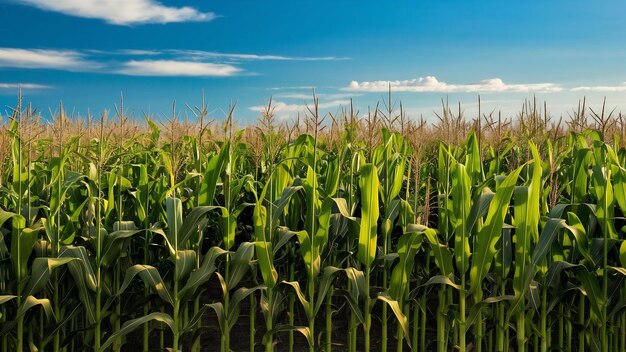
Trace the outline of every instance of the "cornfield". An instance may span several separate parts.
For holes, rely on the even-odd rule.
[[[409,119],[389,99],[362,117],[352,108],[321,117],[315,98],[306,117],[291,124],[276,122],[271,100],[255,126],[237,127],[233,105],[223,122],[210,120],[205,103],[189,108],[193,122],[175,110],[167,121],[133,118],[121,103],[110,119],[106,113],[81,119],[68,116],[61,106],[49,121],[20,101],[5,119],[0,132],[0,350],[5,351],[113,351],[132,350],[209,351],[431,351],[626,351],[626,220],[626,151],[623,118],[578,108],[568,121],[554,121],[534,102],[527,102],[519,115],[511,119],[482,114],[470,121],[444,104],[435,125]]]

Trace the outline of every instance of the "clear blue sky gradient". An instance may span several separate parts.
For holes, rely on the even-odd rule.
[[[184,113],[185,103],[198,104],[203,89],[207,101],[218,119],[232,100],[237,102],[237,117],[242,123],[253,121],[259,113],[253,107],[265,104],[272,94],[275,101],[293,107],[311,102],[302,95],[312,91],[303,87],[315,86],[326,111],[334,112],[351,94],[359,110],[364,111],[387,93],[346,90],[351,81],[407,80],[429,76],[450,84],[464,85],[498,77],[508,84],[552,83],[561,89],[555,92],[481,92],[484,110],[501,109],[506,114],[515,114],[525,99],[546,100],[553,116],[567,115],[584,95],[592,107],[598,107],[605,95],[609,106],[626,111],[626,30],[623,23],[626,6],[624,1],[395,1],[391,2],[357,1],[160,1],[164,5],[173,7],[190,6],[201,12],[214,12],[218,17],[210,21],[193,21],[178,23],[117,25],[98,19],[40,9],[17,0],[0,0],[0,48],[72,50],[103,66],[97,69],[20,68],[0,62],[0,106],[15,105],[16,89],[2,84],[40,84],[49,88],[24,90],[25,98],[43,111],[57,107],[60,101],[77,113],[98,112],[117,103],[122,91],[127,105],[138,115],[144,112],[160,116],[170,114],[173,99]],[[191,76],[133,76],[116,73],[117,67],[126,61],[153,58],[227,64],[240,70],[229,77]],[[412,117],[432,118],[442,99],[447,97],[451,103],[462,102],[467,115],[474,118],[478,91],[404,92],[395,94]],[[335,57],[331,60],[255,60],[227,57],[200,58],[181,55],[175,49],[227,53],[308,58]],[[130,55],[122,49],[160,51],[158,56]],[[281,118],[293,117],[297,108],[283,110]],[[595,89],[575,90],[582,86]]]

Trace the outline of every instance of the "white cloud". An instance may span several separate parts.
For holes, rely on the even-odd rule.
[[[360,82],[356,81],[352,81],[349,86],[341,89],[348,91],[363,92],[387,92],[390,84],[392,91],[398,92],[442,92],[446,93],[457,92],[474,92],[478,93],[497,92],[557,92],[562,90],[561,86],[557,84],[551,83],[513,84],[504,83],[501,79],[497,78],[483,80],[477,83],[461,84],[450,84],[440,81],[435,76],[428,76],[415,79],[396,81],[364,81]]]
[[[19,89],[19,88],[31,90],[43,89],[47,89],[52,88],[51,86],[29,83],[0,83],[0,89],[15,90]]]
[[[311,91],[317,87],[314,86],[284,86],[280,87],[270,87],[265,89],[272,90],[307,90]]]
[[[234,60],[257,61],[265,60],[266,61],[325,61],[348,60],[350,59],[346,57],[325,56],[317,57],[302,57],[294,56],[272,55],[253,54],[231,53],[225,53],[208,51],[194,50],[167,50],[164,51],[198,60],[207,59],[229,59]]]
[[[116,54],[124,55],[139,56],[154,56],[159,55],[162,53],[160,51],[154,50],[133,49],[121,49],[116,52]]]
[[[312,94],[300,93],[286,93],[282,94],[278,94],[273,97],[287,99],[291,99],[308,100],[312,98]]]
[[[275,115],[280,119],[284,120],[297,115],[299,113],[303,114],[308,112],[307,106],[312,109],[314,104],[288,104],[284,102],[278,101],[273,101],[272,106],[274,110]],[[349,100],[341,99],[335,99],[337,100],[332,100],[318,103],[318,109],[323,110],[338,107],[342,105],[347,105],[351,102]],[[253,111],[260,112],[264,111],[267,107],[267,105],[251,106],[249,109]]]
[[[98,64],[85,59],[83,54],[77,51],[67,50],[22,49],[14,48],[0,48],[0,67],[29,68],[40,68],[55,69],[71,71],[80,71],[97,68]]]
[[[120,49],[111,51],[93,50],[87,50],[90,53],[105,55],[151,56],[173,57],[179,60],[198,61],[216,60],[245,61],[323,61],[350,60],[346,57],[324,56],[316,57],[314,56],[308,57],[277,55],[249,54],[250,53],[226,53],[210,51],[179,49]]]
[[[330,100],[343,99],[347,99],[358,96],[361,96],[361,94],[355,93],[347,93],[327,94],[321,93],[315,95],[319,98],[322,98]],[[291,99],[310,100],[313,95],[312,93],[308,94],[304,93],[282,93],[275,95],[276,98]]]
[[[122,68],[116,71],[116,73],[127,75],[140,76],[213,76],[219,77],[232,76],[242,71],[233,65],[209,63],[168,60],[132,60],[127,62],[123,63]]]
[[[43,10],[58,12],[68,15],[87,18],[101,19],[111,24],[120,25],[128,25],[150,23],[165,23],[195,21],[209,21],[217,17],[211,12],[203,13],[194,8],[186,6],[182,7],[177,7],[165,6],[161,2],[153,0],[56,0],[52,1],[48,0],[17,0],[23,4],[33,6]]]
[[[326,109],[348,104],[350,103],[350,101],[346,99],[337,99],[332,101],[322,102],[318,104],[318,109]]]
[[[625,92],[626,90],[626,82],[625,82],[620,85],[612,86],[581,86],[570,89],[573,91],[580,91],[601,92]]]
[[[36,49],[6,48],[0,47],[0,68],[7,67],[25,69],[49,69],[79,72],[92,72],[144,76],[233,76],[242,72],[243,62],[234,58],[248,58],[245,60],[329,60],[329,57],[309,58],[248,54],[227,54],[198,51],[190,51],[169,49],[159,50],[137,49],[116,49],[107,51],[96,49],[71,50],[67,49]]]

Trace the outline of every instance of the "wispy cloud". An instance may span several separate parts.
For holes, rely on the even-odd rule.
[[[48,89],[52,88],[51,86],[38,84],[30,83],[1,83],[0,81],[0,90],[16,90],[20,88],[29,90],[33,90]]]
[[[91,50],[89,51],[98,54],[138,56],[156,56],[172,58],[173,57],[183,60],[198,61],[216,60],[243,61],[332,61],[351,60],[347,57],[329,56],[297,56],[271,55],[247,53],[229,53],[214,51],[193,50],[185,49],[120,49],[107,52],[98,50]]]
[[[156,56],[161,54],[161,52],[157,50],[132,49],[119,49],[119,50],[112,52],[102,52],[100,53],[109,54],[123,55],[136,56]]]
[[[132,60],[127,62],[123,63],[122,68],[116,71],[119,74],[139,76],[205,76],[220,77],[233,76],[242,70],[232,65],[198,62],[166,60]]]
[[[41,68],[71,71],[82,71],[99,67],[99,64],[86,59],[84,54],[80,52],[71,50],[54,50],[34,49],[0,48],[0,67],[6,67],[36,69]]]
[[[352,81],[349,86],[342,88],[342,90],[358,92],[385,92],[391,87],[392,91],[401,92],[443,92],[447,93],[456,92],[475,92],[479,93],[498,92],[555,92],[562,91],[562,87],[558,84],[550,83],[510,84],[505,83],[501,79],[497,78],[482,80],[478,83],[458,84],[450,84],[439,80],[433,76],[427,76],[414,79],[394,81]]]
[[[308,110],[307,106],[312,109],[312,104],[290,104],[280,101],[273,101],[272,106],[274,110],[275,116],[280,119],[285,120],[295,116],[299,113],[306,113]],[[317,105],[320,110],[324,110],[338,107],[342,105],[346,105],[350,104],[350,101],[345,99],[335,99],[337,100],[332,100],[321,102]],[[267,105],[261,105],[257,106],[253,106],[249,108],[252,111],[260,112],[264,111],[267,107]]]
[[[162,52],[172,53],[198,60],[207,59],[225,59],[247,61],[328,61],[347,60],[351,59],[347,57],[327,56],[321,56],[317,57],[313,56],[309,57],[303,56],[294,56],[272,55],[255,54],[235,53],[226,53],[210,51],[192,50],[166,50]]]
[[[600,92],[625,92],[626,90],[626,82],[625,82],[620,85],[608,86],[581,86],[570,89],[573,91],[579,91]]]
[[[321,99],[335,100],[340,99],[348,99],[354,97],[361,96],[361,94],[355,93],[345,93],[329,94],[321,93],[315,95]],[[277,98],[287,99],[310,100],[313,95],[304,93],[281,93],[273,96]]]
[[[57,12],[72,16],[105,20],[108,24],[121,25],[132,25],[150,23],[165,23],[199,21],[210,21],[217,17],[214,13],[208,12],[204,13],[190,6],[178,7],[167,6],[158,1],[152,0],[56,0],[52,1],[48,0],[16,0],[25,5],[29,5],[43,10]]]
[[[314,89],[316,89],[316,86],[280,86],[276,87],[268,87],[263,89],[272,90],[276,90],[274,91],[281,90],[307,90],[311,91]]]
[[[244,71],[236,65],[207,62],[187,61],[175,59],[164,59],[136,60],[131,57],[154,55],[158,56],[159,52],[140,50],[126,49],[108,52],[97,50],[60,50],[5,48],[0,48],[0,67],[28,69],[48,69],[79,72],[89,72],[108,73],[138,76],[184,76],[219,77],[232,76]],[[119,55],[125,55],[131,58],[126,60],[120,60]]]
[[[92,72],[144,76],[232,76],[242,74],[245,60],[289,60],[293,61],[302,60],[309,61],[339,59],[331,57],[295,57],[272,55],[242,54],[234,54],[187,50],[164,49],[160,50],[138,49],[118,49],[109,51],[94,49],[71,50],[67,49],[38,49],[4,48],[0,47],[0,68],[5,67],[27,69],[49,69],[80,72]]]

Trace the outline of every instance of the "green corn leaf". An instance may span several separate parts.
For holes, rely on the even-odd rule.
[[[335,157],[328,161],[325,174],[326,178],[324,185],[324,193],[329,197],[333,197],[337,191],[339,185],[340,177],[340,171],[341,171],[339,166],[342,161],[339,161],[337,157]]]
[[[109,267],[113,265],[118,260],[123,249],[128,239],[137,234],[145,232],[143,230],[120,230],[108,234],[104,233],[103,245],[101,257],[101,265],[105,267]]]
[[[0,295],[0,305],[10,301],[18,297],[14,295]]]
[[[57,319],[54,314],[50,300],[46,298],[38,299],[33,296],[29,296],[21,302],[23,303],[19,306],[17,312],[17,317],[23,316],[27,311],[36,306],[41,305],[48,320]]]
[[[430,277],[427,282],[421,285],[420,286],[420,287],[424,287],[432,285],[446,285],[455,289],[456,290],[461,290],[462,287],[458,284],[453,281],[450,277],[442,275],[436,275],[431,277]]]
[[[167,197],[166,202],[166,216],[168,228],[167,236],[168,240],[172,246],[174,251],[173,255],[175,255],[179,248],[182,244],[182,242],[179,242],[180,230],[182,228],[183,220],[182,201],[178,198]]]
[[[445,245],[440,243],[434,231],[428,231],[424,233],[429,243],[435,259],[435,263],[440,270],[443,276],[447,277],[451,277],[454,272],[453,265],[453,261],[452,254],[449,248]],[[408,227],[406,232],[409,232]]]
[[[27,263],[33,248],[38,238],[38,234],[43,227],[39,226],[35,228],[24,228],[21,226],[25,224],[25,219],[21,216],[13,218],[14,223],[11,246],[11,260],[13,265],[14,271],[19,279],[20,283],[28,274],[28,268]]]
[[[277,231],[277,236],[278,238],[276,244],[273,248],[273,255],[276,256],[280,249],[286,245],[288,243],[295,237],[297,237],[296,233],[292,231],[285,227],[279,227]]]
[[[172,332],[176,330],[174,321],[171,316],[165,313],[156,312],[134,319],[130,320],[124,323],[120,330],[115,332],[102,344],[101,349],[105,350],[118,340],[120,338],[130,333],[136,329],[151,321],[157,321],[165,324],[169,327]]]
[[[483,177],[482,164],[482,160],[480,154],[480,150],[476,133],[473,130],[469,135],[466,143],[467,151],[465,160],[465,164],[467,167],[467,173],[471,180],[471,185],[477,185],[482,181]]]
[[[27,297],[35,294],[42,290],[49,281],[53,271],[57,268],[75,259],[76,258],[35,258],[32,264],[30,278],[24,289],[24,293]]]
[[[411,346],[409,327],[409,323],[408,319],[404,314],[397,300],[393,300],[392,298],[385,294],[378,294],[377,299],[382,301],[388,305],[391,309],[403,330],[406,343]]]
[[[470,177],[464,165],[458,163],[452,167],[452,203],[453,213],[456,216],[454,230],[455,236],[454,255],[459,275],[465,275],[469,267],[469,262],[471,254],[469,242],[470,230],[468,222],[469,218],[471,203],[471,192]]]
[[[568,212],[568,225],[565,226],[569,231],[570,234],[574,237],[576,246],[585,259],[591,263],[595,263],[588,247],[588,239],[585,228],[582,222],[576,214],[572,212]]]
[[[319,255],[315,255],[311,238],[306,230],[294,232],[298,239],[300,245],[300,249],[308,277],[313,279],[319,271],[321,263],[321,259]]]
[[[606,237],[612,239],[617,239],[617,233],[614,227],[614,198],[611,180],[610,170],[599,165],[595,165],[592,176],[597,202],[596,212],[595,213],[601,228]]]
[[[359,303],[354,297],[354,294],[347,290],[336,289],[332,292],[337,296],[345,298],[348,305],[350,309],[354,314],[359,324],[363,324],[364,322],[363,312]]]
[[[357,256],[359,260],[368,270],[375,258],[376,253],[377,233],[377,223],[379,216],[379,209],[378,192],[379,184],[377,168],[372,164],[366,164],[361,167],[360,174],[359,184],[361,191],[361,221]]]
[[[326,298],[328,292],[338,274],[344,270],[330,265],[325,267],[323,273],[321,277],[319,286],[317,286],[317,290],[316,295],[317,298],[315,304],[314,313],[316,317],[322,305]]]
[[[243,287],[236,290],[232,296],[229,307],[230,311],[226,312],[227,321],[229,325],[229,329],[233,328],[237,322],[239,315],[241,305],[240,303],[246,298],[257,291],[264,290],[267,288],[263,285],[258,285],[251,288],[247,288]]]
[[[215,246],[210,248],[204,256],[201,264],[199,268],[191,272],[188,279],[185,284],[178,293],[181,301],[189,300],[202,285],[208,282],[217,269],[216,262],[218,258],[228,252],[217,246]]]
[[[513,284],[516,300],[520,302],[527,289],[525,285],[528,271],[534,271],[536,266],[531,266],[531,259],[530,255],[532,248],[532,243],[538,241],[538,236],[540,212],[541,174],[542,174],[541,161],[536,147],[531,142],[530,147],[534,157],[533,163],[528,166],[532,168],[530,181],[527,186],[514,187],[514,206],[516,246],[515,247],[515,270]]]
[[[214,201],[217,183],[225,168],[230,146],[229,142],[225,142],[220,149],[219,153],[210,157],[206,168],[198,197],[198,205],[203,206],[209,206]]]
[[[495,195],[488,187],[483,187],[477,200],[473,201],[467,221],[468,231],[470,233],[473,231],[479,219],[482,219],[487,212],[492,201]]]
[[[591,317],[594,321],[599,322],[602,315],[602,307],[607,303],[604,299],[602,293],[600,281],[597,277],[593,276],[587,269],[587,268],[581,265],[575,265],[573,269],[578,280],[579,280],[587,295],[591,310]]]
[[[174,301],[161,276],[157,269],[150,265],[136,264],[127,269],[124,280],[117,294],[119,296],[126,290],[131,283],[134,277],[138,275],[143,281],[145,285],[154,289],[162,300],[173,306],[174,305]]]
[[[626,212],[626,170],[621,167],[617,167],[614,173],[613,182],[615,200],[616,200],[622,212]]]
[[[392,174],[390,194],[388,195],[389,199],[393,200],[397,198],[402,188],[406,165],[406,158],[401,154],[396,154],[396,157],[394,161],[391,166],[393,171]]]
[[[234,225],[237,219],[232,219],[225,208],[218,206],[200,206],[198,207],[194,207],[184,218],[178,228],[178,237],[179,249],[183,249],[179,246],[186,246],[198,243],[200,239],[199,237],[203,228],[203,221],[210,212],[217,210],[221,211],[221,220],[224,222],[223,227],[225,246],[231,245],[224,249],[229,249],[234,242]]]
[[[399,261],[392,270],[391,279],[388,291],[390,297],[398,301],[402,301],[406,293],[409,282],[410,276],[413,270],[414,259],[422,244],[423,238],[421,233],[405,233],[398,239],[398,249]]]
[[[175,268],[175,274],[179,281],[185,281],[189,275],[196,266],[196,261],[197,257],[196,251],[192,250],[179,250],[176,255]]]
[[[516,296],[510,295],[503,296],[489,297],[473,305],[467,318],[466,323],[466,328],[465,333],[469,332],[471,327],[475,324],[479,315],[488,305],[508,301],[514,300]]]
[[[226,313],[224,310],[224,305],[220,302],[216,302],[214,303],[208,304],[205,306],[214,311],[216,316],[217,316],[217,322],[220,328],[220,333],[224,333],[226,326]]]
[[[329,233],[331,213],[333,203],[332,198],[326,198],[322,203],[317,215],[317,230],[312,240],[312,254],[315,265],[312,268],[313,279],[319,275],[321,268],[321,254],[328,242],[329,238]]]
[[[343,270],[351,284],[349,290],[350,293],[354,300],[358,302],[359,299],[364,297],[370,294],[367,290],[366,280],[364,272],[352,267],[349,267]]]
[[[96,279],[91,260],[84,246],[64,246],[59,253],[59,258],[75,258],[79,260],[76,262],[68,262],[68,268],[74,273],[78,274],[79,273],[83,275],[86,286],[92,291],[96,292]],[[80,266],[80,268],[72,269],[76,266]]]
[[[255,246],[254,243],[247,242],[243,242],[231,258],[229,263],[230,267],[229,275],[226,278],[226,284],[229,290],[235,288],[244,276],[250,267],[252,259],[254,255],[254,250]]]
[[[478,240],[474,251],[470,274],[470,294],[481,288],[482,281],[488,272],[497,251],[496,244],[501,236],[505,218],[514,189],[515,184],[523,168],[523,164],[506,177],[502,182],[497,189],[493,200],[490,205],[486,220],[483,227],[478,235]]]
[[[271,336],[277,333],[284,332],[294,331],[300,333],[304,337],[305,337],[307,341],[309,346],[313,346],[314,342],[313,335],[312,337],[308,327],[298,326],[280,325],[269,331],[264,334],[263,339],[263,343],[266,343],[267,339]]]
[[[260,204],[255,205],[253,217],[255,238],[255,249],[264,283],[270,290],[274,288],[278,280],[278,274],[274,266],[273,261],[272,242],[266,239],[265,233],[267,217],[266,208]]]
[[[626,241],[622,241],[622,242],[619,249],[619,256],[622,267],[626,267]]]
[[[83,306],[89,322],[93,324],[96,320],[95,313],[95,309],[93,299],[93,293],[96,292],[97,286],[96,279],[91,262],[84,247],[64,246],[59,254],[59,258],[72,258],[77,259],[71,261],[66,264],[79,291],[79,298]],[[110,291],[107,284],[103,284],[103,292],[109,295]]]
[[[304,189],[304,186],[295,185],[293,186],[285,187],[278,201],[273,209],[272,216],[272,226],[277,225],[280,217],[284,214],[291,199],[297,192]]]
[[[315,317],[310,317],[310,307],[309,309],[311,303],[306,299],[306,297],[302,291],[299,282],[295,281],[291,282],[286,281],[282,281],[282,285],[283,284],[290,286],[293,290],[305,311],[307,316],[307,318],[309,321]]]

